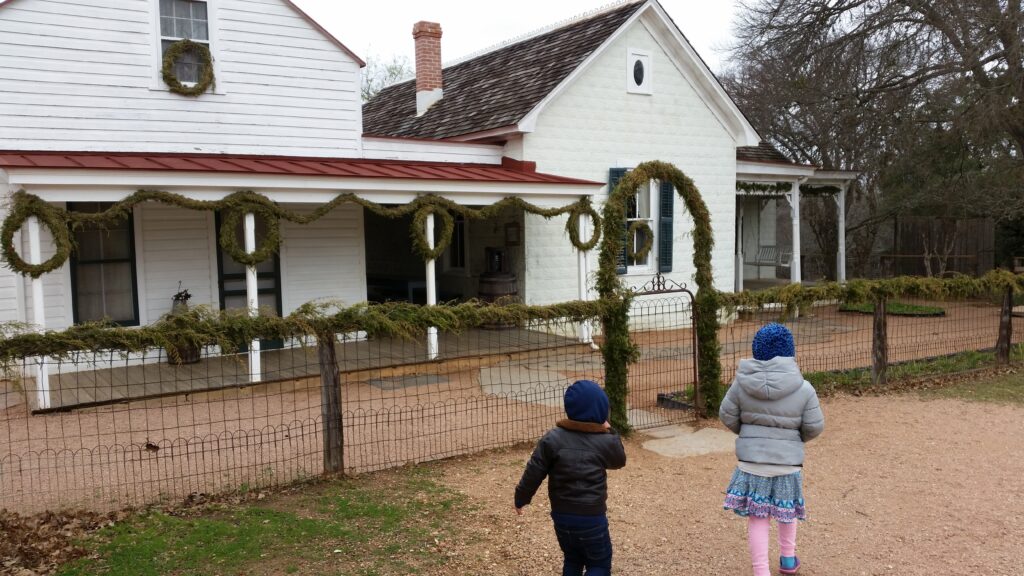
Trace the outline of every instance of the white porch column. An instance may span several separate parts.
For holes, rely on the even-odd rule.
[[[578,300],[585,301],[589,300],[589,288],[588,284],[589,274],[589,264],[587,251],[577,250],[578,254]],[[578,325],[578,337],[581,343],[592,343],[591,326],[589,322],[583,322]],[[579,239],[590,238],[589,228],[590,220],[588,215],[581,215],[578,222],[579,230]]]
[[[436,263],[435,259],[429,259],[426,264],[426,305],[433,306],[437,304],[436,281]],[[427,354],[428,360],[435,360],[438,356],[438,329],[432,326],[427,328]],[[427,216],[425,227],[426,237],[428,246],[432,249],[435,247],[434,236],[435,215],[432,213]]]
[[[737,196],[736,221],[736,235],[735,266],[735,292],[742,292],[744,288],[744,264],[743,241],[744,203],[745,196]]]
[[[792,183],[791,191],[788,198],[791,208],[792,230],[792,251],[790,267],[791,269],[791,283],[797,284],[801,283],[801,270],[800,266],[801,258],[800,217],[800,181]]]
[[[840,187],[837,197],[837,220],[838,242],[836,276],[837,282],[842,283],[846,282],[846,236],[845,225],[846,219],[845,206],[848,183],[843,183]]]
[[[36,379],[37,409],[50,409],[50,389],[48,379],[48,371],[46,363],[46,357],[38,357],[36,361]],[[41,277],[31,279],[31,284],[33,307],[33,322],[39,332],[43,332],[45,328],[45,314],[43,282]],[[40,225],[37,216],[29,216],[27,221],[29,240],[29,264],[38,264],[42,263],[41,252]]]
[[[246,283],[247,309],[250,316],[255,317],[259,315],[258,283],[257,269],[255,265],[246,265]],[[258,339],[249,343],[249,372],[250,382],[261,382],[261,366],[260,343]],[[244,241],[246,253],[251,254],[256,251],[255,226],[255,213],[247,212],[244,218]]]

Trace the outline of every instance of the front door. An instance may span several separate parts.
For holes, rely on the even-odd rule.
[[[247,308],[246,267],[223,252],[219,240],[217,244],[220,304],[222,310],[243,309]],[[256,265],[257,273],[258,303],[262,314],[272,313],[282,315],[279,255],[275,254],[270,258]],[[260,245],[266,237],[266,226],[264,220],[257,215],[256,220],[256,245]],[[281,340],[261,340],[261,350],[281,348],[283,344]],[[236,237],[240,246],[244,246],[243,219],[239,219],[239,223],[236,227]],[[216,220],[216,231],[218,240],[221,232],[221,218],[218,212]]]

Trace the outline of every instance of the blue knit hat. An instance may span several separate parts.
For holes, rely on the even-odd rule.
[[[795,346],[792,334],[785,326],[777,323],[769,323],[762,327],[755,335],[752,346],[754,359],[765,361],[777,357],[795,357]]]
[[[609,400],[603,389],[595,382],[588,380],[579,380],[567,388],[564,395],[564,405],[566,413],[569,419],[581,422],[604,423],[609,417]]]

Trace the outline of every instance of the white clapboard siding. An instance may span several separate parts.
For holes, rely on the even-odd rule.
[[[72,2],[68,0],[20,0],[0,8],[0,136],[4,149],[83,151],[185,152],[314,156],[358,156],[361,131],[358,63],[282,0],[210,0],[212,35],[217,68],[216,89],[195,99],[170,93],[159,78],[156,30],[157,0],[123,0]]]
[[[364,157],[395,160],[474,163],[499,165],[503,155],[503,147],[497,145],[390,138],[364,137],[363,142]]]
[[[284,314],[288,314],[303,304],[316,300],[334,300],[349,305],[366,300],[366,273],[362,207],[346,203],[313,223],[302,225],[282,222],[282,242],[281,253],[282,275],[282,305]],[[310,205],[303,208],[288,206],[293,209],[309,212],[313,209]]]
[[[208,305],[214,309],[219,307],[218,294],[214,291],[217,271],[213,257],[215,246],[215,234],[211,213],[152,203],[148,203],[135,208],[140,214],[136,221],[140,224],[135,231],[137,240],[136,249],[141,255],[141,269],[139,273],[139,291],[145,305],[142,321],[151,324],[170,311],[172,297],[178,290],[179,283],[192,294],[189,306]]]

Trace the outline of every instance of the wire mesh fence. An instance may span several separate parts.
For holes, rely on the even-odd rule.
[[[720,330],[723,360],[723,380],[728,383],[734,376],[738,360],[751,357],[751,342],[756,331],[767,322],[782,322],[793,332],[797,347],[797,360],[804,374],[847,371],[872,368],[873,316],[874,304],[846,305],[837,303],[819,302],[792,317],[784,317],[781,308],[769,306],[758,310],[739,311]],[[954,361],[948,369],[967,368],[993,359],[999,332],[1001,307],[999,303],[986,300],[956,300],[932,301],[902,299],[887,305],[886,331],[889,366],[911,367],[943,360]],[[1015,360],[1024,360],[1024,317],[1013,316],[1013,352]]]
[[[254,382],[247,352],[225,355],[213,347],[203,350],[195,364],[171,364],[162,349],[136,354],[86,350],[61,359],[25,358],[20,372],[0,382],[0,507],[25,513],[66,507],[108,509],[290,482],[325,472],[325,395],[317,342],[312,337],[261,343],[259,382]],[[340,404],[342,470],[358,473],[536,440],[561,417],[564,388],[577,379],[604,380],[599,333],[591,344],[578,323],[562,319],[439,333],[438,359],[430,359],[426,339],[367,338],[358,334],[337,335],[334,346]],[[696,348],[691,297],[686,293],[638,295],[631,311],[631,336],[640,356],[629,372],[629,418],[635,428],[644,429],[693,419]],[[999,331],[1000,306],[985,300],[931,302],[902,300],[887,319],[889,362],[909,366],[945,358],[991,359]],[[870,368],[872,361],[873,317],[870,310],[821,302],[784,321],[796,336],[798,360],[805,373]],[[723,381],[730,381],[739,358],[748,357],[754,332],[766,322],[779,320],[781,312],[770,308],[739,312],[721,327]],[[1024,317],[1013,317],[1012,354],[1024,361]],[[953,362],[952,370],[971,365]]]

